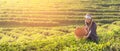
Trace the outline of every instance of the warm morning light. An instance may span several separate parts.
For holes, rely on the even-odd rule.
[[[0,51],[120,51],[120,0],[0,0]]]

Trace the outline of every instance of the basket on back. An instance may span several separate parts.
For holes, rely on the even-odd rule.
[[[85,27],[86,26],[82,27],[77,27],[75,30],[75,35],[77,38],[81,38],[88,35],[86,34],[88,33]]]

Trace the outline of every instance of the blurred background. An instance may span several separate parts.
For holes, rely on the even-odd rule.
[[[23,26],[38,27],[38,26],[43,27],[43,26],[48,27],[57,26],[61,26],[74,25],[78,24],[80,25],[84,23],[84,17],[86,13],[88,13],[92,14],[92,18],[98,23],[104,23],[104,24],[113,22],[114,21],[120,21],[120,0],[0,0],[0,26],[3,27],[13,27],[18,26],[16,27]]]

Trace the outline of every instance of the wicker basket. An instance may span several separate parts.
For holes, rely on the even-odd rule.
[[[82,38],[82,37],[87,35],[88,32],[87,31],[85,27],[86,26],[82,27],[77,27],[75,30],[75,36],[78,38]]]

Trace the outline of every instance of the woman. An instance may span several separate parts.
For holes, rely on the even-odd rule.
[[[98,43],[98,37],[96,31],[97,27],[96,24],[92,19],[90,14],[86,14],[85,18],[85,22],[86,30],[88,31],[88,35],[84,37],[87,38],[89,40],[91,40],[97,43]]]

